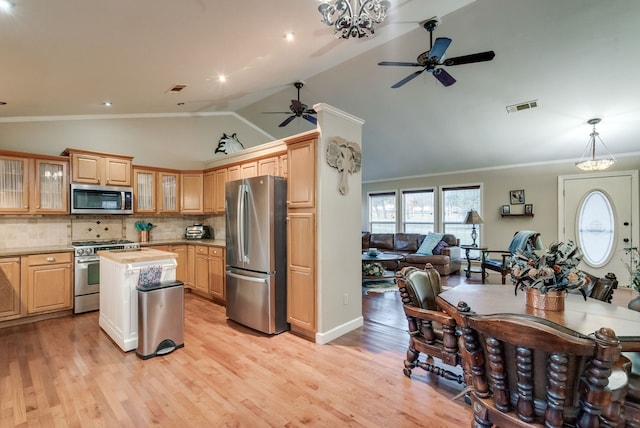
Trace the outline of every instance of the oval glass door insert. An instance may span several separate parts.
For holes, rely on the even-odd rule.
[[[601,267],[607,264],[613,255],[615,230],[615,221],[612,204],[608,196],[601,191],[596,190],[589,193],[584,199],[579,208],[577,227],[578,244],[583,253],[583,261],[590,266],[597,268]]]

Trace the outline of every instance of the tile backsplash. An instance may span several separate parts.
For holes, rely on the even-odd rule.
[[[135,222],[141,220],[154,225],[150,233],[150,241],[180,239],[184,237],[186,227],[195,223],[200,223],[210,226],[215,239],[225,240],[225,219],[223,215],[211,216],[168,217],[140,216],[53,216],[49,217],[7,216],[0,216],[0,249],[64,246],[70,246],[73,241],[124,239],[135,241],[139,240],[138,232],[135,227]]]

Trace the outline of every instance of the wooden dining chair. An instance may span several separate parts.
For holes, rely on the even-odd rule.
[[[460,359],[457,330],[457,325],[454,319],[442,311],[435,302],[437,295],[441,292],[440,277],[439,272],[428,263],[424,270],[411,266],[402,269],[396,273],[396,279],[408,324],[409,342],[403,371],[406,376],[410,377],[414,368],[419,367],[449,380],[453,380],[461,384],[465,382]],[[442,364],[451,368],[444,368],[439,366],[435,359],[439,360]],[[423,360],[419,358],[421,353],[425,356]]]
[[[507,314],[486,316],[476,316],[462,301],[457,308],[463,313],[460,320],[464,342],[464,351],[460,352],[469,366],[473,415],[472,427],[522,427],[539,426],[552,427],[575,426],[579,427],[622,426],[621,408],[627,388],[628,378],[624,369],[613,365],[620,357],[620,342],[610,328],[601,328],[591,337],[584,337],[553,323],[528,315]]]

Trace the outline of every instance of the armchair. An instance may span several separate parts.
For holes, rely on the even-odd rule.
[[[488,428],[494,425],[504,427],[527,427],[532,426],[559,427],[568,425],[581,427],[618,426],[623,422],[621,410],[628,383],[627,372],[619,365],[613,365],[621,358],[619,341],[611,329],[601,327],[593,336],[583,337],[563,330],[556,324],[525,315],[506,314],[489,316],[476,316],[467,307],[466,314],[460,317],[464,346],[463,358],[468,366],[472,385],[471,398],[474,417],[471,427]],[[465,313],[465,305],[462,301],[457,307]]]
[[[461,384],[465,382],[463,374],[456,374],[450,369],[444,369],[436,365],[434,358],[438,358],[443,364],[453,368],[458,367],[461,373],[456,321],[439,308],[434,300],[441,291],[439,273],[428,263],[424,271],[412,266],[405,267],[396,273],[396,279],[403,305],[404,311],[408,321],[409,344],[403,371],[406,376],[411,377],[412,369],[419,367],[449,380],[453,380]],[[420,352],[427,357],[423,360],[419,360]]]
[[[543,249],[540,233],[528,230],[524,230],[515,233],[513,238],[509,246],[509,250],[487,250],[482,252],[481,265],[482,283],[484,284],[488,275],[487,270],[494,271],[500,273],[502,284],[505,284],[507,275],[511,273],[509,266],[509,260],[512,254],[516,253],[517,249],[528,250]],[[492,258],[489,258],[492,254],[496,255]]]

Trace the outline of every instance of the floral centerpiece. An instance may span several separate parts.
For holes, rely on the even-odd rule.
[[[631,263],[625,263],[629,271],[631,278],[631,285],[635,291],[640,292],[640,254],[637,248],[626,248],[625,253],[631,255]]]
[[[372,277],[372,276],[379,277],[383,276],[384,272],[384,270],[383,266],[379,263],[369,263],[367,264],[363,264],[362,268],[362,272],[363,276],[367,276]]]
[[[553,244],[542,256],[538,256],[534,251],[525,251],[519,250],[510,260],[511,275],[516,284],[515,290],[537,289],[544,294],[550,291],[568,291],[574,289],[578,289],[586,300],[586,295],[582,286],[590,282],[589,276],[576,268],[582,258],[582,251],[571,241],[564,243]]]

